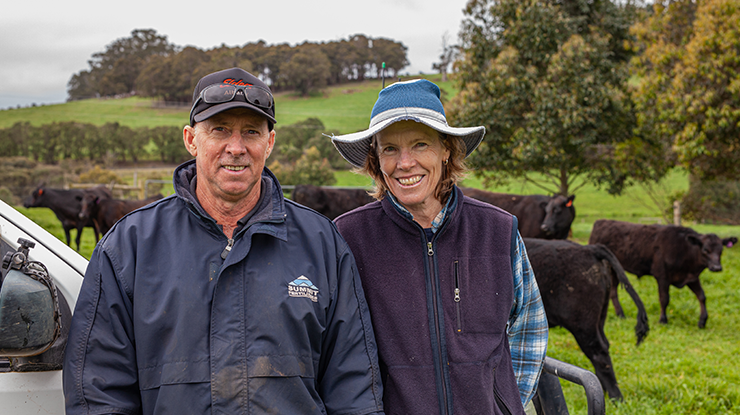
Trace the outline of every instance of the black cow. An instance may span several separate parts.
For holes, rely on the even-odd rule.
[[[291,199],[298,203],[308,207],[324,215],[332,220],[344,213],[376,200],[368,195],[367,191],[363,189],[350,189],[328,188],[305,184],[300,184],[295,186]]]
[[[121,218],[130,212],[162,198],[161,194],[142,200],[129,200],[115,199],[108,197],[100,197],[93,195],[85,195],[82,200],[82,208],[80,212],[80,218],[89,219],[96,223],[102,235],[108,232],[113,225]]]
[[[98,186],[87,190],[74,189],[68,190],[64,189],[50,188],[39,186],[33,191],[29,197],[24,200],[23,206],[27,208],[36,207],[45,207],[52,210],[61,223],[65,234],[67,246],[70,246],[70,229],[77,229],[76,241],[77,251],[79,251],[82,231],[84,227],[92,227],[95,234],[96,243],[99,239],[99,233],[92,220],[81,220],[79,217],[83,197],[87,194],[95,195],[101,197],[110,197],[112,192],[104,186]]]
[[[573,205],[575,194],[568,197],[558,195],[554,196],[536,195],[520,195],[495,193],[473,188],[462,188],[463,193],[467,196],[499,207],[516,216],[519,222],[519,230],[522,237],[528,237],[546,239],[568,239],[572,223],[575,218],[575,209]]]
[[[618,387],[609,352],[609,343],[604,332],[610,292],[614,287],[612,280],[620,281],[637,306],[637,322],[635,329],[638,346],[649,331],[647,314],[640,298],[631,285],[620,263],[611,251],[603,245],[581,245],[570,241],[524,238],[528,255],[541,295],[548,321],[550,327],[560,326],[572,333],[580,348],[593,364],[595,372],[603,387],[612,399],[621,399],[622,395]]]
[[[704,328],[708,317],[705,302],[705,296],[698,276],[706,268],[713,272],[722,271],[721,258],[723,246],[730,247],[739,240],[735,237],[720,239],[716,234],[699,234],[690,228],[671,225],[643,225],[611,220],[599,220],[594,223],[589,243],[601,243],[609,247],[618,258],[625,270],[638,276],[651,275],[657,279],[661,309],[660,323],[667,323],[666,309],[669,303],[669,291],[670,285],[680,288],[686,285],[694,292],[700,304],[701,310],[698,324],[699,328]],[[613,292],[611,296],[615,309],[620,309],[617,293]]]

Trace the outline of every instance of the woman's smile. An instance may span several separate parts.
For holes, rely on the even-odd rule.
[[[415,176],[402,178],[398,178],[396,179],[401,185],[406,186],[412,186],[420,182],[424,176],[420,175]]]

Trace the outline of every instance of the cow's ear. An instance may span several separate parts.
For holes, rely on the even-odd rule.
[[[722,241],[723,245],[728,248],[730,248],[734,246],[738,241],[738,238],[736,237],[731,237],[727,238],[724,238]]]
[[[703,244],[699,236],[697,235],[692,234],[688,234],[686,237],[687,241],[692,244],[700,247],[704,245]]]
[[[567,198],[568,202],[566,203],[566,207],[572,207],[573,203],[574,200],[576,196],[574,195],[572,195]]]

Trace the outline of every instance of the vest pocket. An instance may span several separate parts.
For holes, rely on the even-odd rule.
[[[443,300],[449,320],[449,326],[455,334],[465,336],[482,334],[499,336],[505,332],[506,323],[511,309],[513,297],[513,282],[512,275],[509,270],[496,268],[496,256],[489,257],[462,257],[454,258],[442,269],[446,271],[441,280],[442,285]]]

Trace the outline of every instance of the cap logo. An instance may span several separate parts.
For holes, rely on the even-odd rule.
[[[232,78],[228,78],[223,81],[224,84],[227,84],[237,86],[253,86],[253,84],[249,83],[247,83],[242,80],[241,79],[237,81]]]

